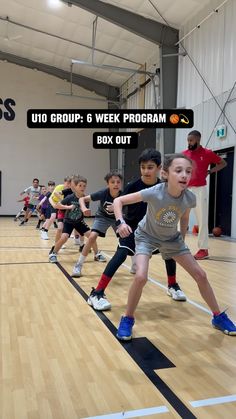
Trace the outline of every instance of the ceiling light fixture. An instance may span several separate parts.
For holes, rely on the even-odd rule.
[[[48,0],[48,3],[49,7],[56,8],[60,8],[62,6],[62,2],[59,0]]]

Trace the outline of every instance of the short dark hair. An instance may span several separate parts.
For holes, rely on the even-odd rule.
[[[138,164],[139,162],[139,166],[142,162],[153,161],[158,167],[161,163],[161,154],[160,152],[153,148],[148,148],[143,151],[139,157]]]
[[[199,131],[195,130],[191,131],[188,135],[188,136],[191,135],[201,138],[201,133]]]
[[[74,175],[71,177],[71,181],[73,181],[73,182],[76,186],[81,182],[88,184],[87,183],[87,179],[85,177],[78,175]]]
[[[123,180],[123,176],[118,172],[114,170],[115,171],[111,171],[105,175],[104,180],[108,183],[109,181],[113,176],[118,177],[119,177],[121,181]]]
[[[33,181],[33,182],[37,181],[39,184],[39,179],[38,178],[34,178]]]
[[[53,181],[48,181],[48,186],[55,186],[55,182]]]
[[[64,178],[64,182],[71,182],[71,176],[67,176],[65,177]]]

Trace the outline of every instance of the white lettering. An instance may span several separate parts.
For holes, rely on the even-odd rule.
[[[96,122],[99,123],[120,123],[120,114],[114,114],[108,113],[106,114],[95,114]]]
[[[113,144],[113,136],[97,136],[97,144]]]
[[[123,119],[124,123],[161,123],[159,122],[165,123],[166,121],[166,114],[162,114],[154,113],[155,114],[149,113],[139,113],[135,114],[129,113],[124,113],[123,115]]]
[[[50,117],[51,122],[54,123],[75,123],[75,124],[81,119],[81,115],[78,113],[73,114],[69,113],[62,113],[64,114],[56,113],[52,113]]]
[[[130,144],[131,138],[131,136],[130,135],[124,136],[118,136],[117,134],[116,139],[116,144]]]

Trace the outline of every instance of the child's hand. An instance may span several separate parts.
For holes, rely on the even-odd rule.
[[[106,206],[106,210],[111,213],[114,213],[114,208],[113,204],[110,204]]]
[[[86,217],[91,216],[91,210],[89,209],[87,209],[83,211],[84,216],[88,216]]]
[[[127,237],[132,233],[132,230],[130,226],[125,223],[121,223],[123,224],[120,224],[117,230],[118,235],[122,238]]]

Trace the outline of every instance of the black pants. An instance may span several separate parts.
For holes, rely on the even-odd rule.
[[[116,272],[118,269],[126,259],[129,253],[129,249],[125,248],[118,247],[116,251],[116,252],[112,258],[108,263],[103,273],[107,276],[109,277],[113,277],[113,276]],[[176,262],[172,259],[168,259],[170,260],[165,260],[166,269],[168,277],[169,276],[174,276],[176,273]]]

